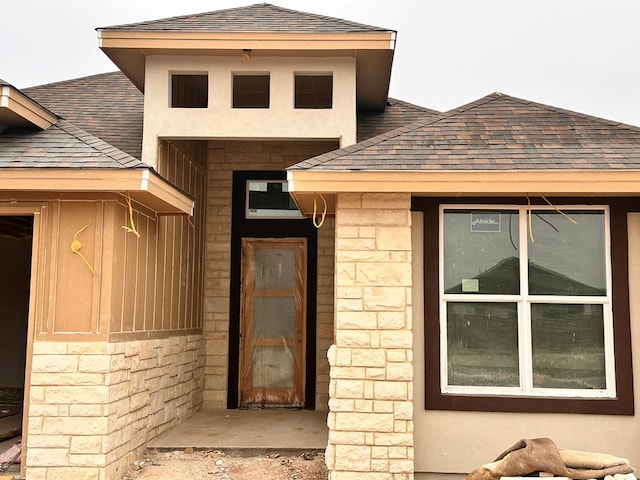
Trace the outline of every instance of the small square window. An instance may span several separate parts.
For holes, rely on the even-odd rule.
[[[264,75],[245,75],[233,74],[233,108],[269,108],[270,102],[270,77],[268,74]]]
[[[331,109],[333,97],[333,75],[308,75],[296,74],[295,79],[295,109]]]
[[[208,104],[208,75],[204,74],[171,74],[171,97],[170,102],[171,108],[207,108]]]

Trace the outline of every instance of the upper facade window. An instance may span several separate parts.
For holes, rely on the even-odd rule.
[[[295,73],[295,82],[294,103],[295,109],[331,109],[333,105],[333,76],[330,74],[317,74]]]
[[[171,75],[171,91],[170,104],[171,108],[207,108],[208,104],[208,74],[179,74],[175,73]]]
[[[616,396],[610,277],[608,211],[605,207],[583,208],[562,208],[562,212],[552,208],[502,207],[471,208],[442,206],[441,211],[441,304],[440,313],[441,333],[441,387],[443,393],[462,394],[611,398]]]
[[[233,108],[246,108],[267,109],[270,105],[270,74],[233,74],[233,93],[232,104]]]

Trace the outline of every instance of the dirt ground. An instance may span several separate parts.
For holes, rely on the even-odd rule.
[[[277,454],[249,457],[242,457],[230,456],[218,450],[198,451],[187,449],[183,451],[161,452],[150,451],[144,459],[136,462],[121,480],[174,480],[178,478],[192,479],[229,480],[326,480],[328,476],[323,454],[306,453],[296,456],[286,456]]]

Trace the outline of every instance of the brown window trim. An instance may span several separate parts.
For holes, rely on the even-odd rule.
[[[606,198],[557,198],[549,199],[556,205],[609,205],[610,209],[612,296],[616,381],[616,398],[598,399],[485,396],[442,394],[440,389],[439,288],[439,204],[487,204],[524,205],[527,198],[413,198],[412,210],[424,213],[424,300],[426,383],[425,409],[430,410],[477,411],[494,412],[569,413],[623,415],[634,415],[634,405],[628,275],[628,239],[627,214],[639,208],[624,199]],[[541,198],[539,202],[532,198],[532,205],[547,205]]]

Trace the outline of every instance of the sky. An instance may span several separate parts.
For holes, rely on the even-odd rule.
[[[640,0],[390,0],[268,0],[273,4],[287,8],[341,18],[398,31],[389,96],[443,112],[496,92],[629,124],[640,126]],[[55,82],[117,70],[99,48],[95,28],[255,4],[258,0],[34,0],[5,1],[0,10],[0,78],[19,88]]]

